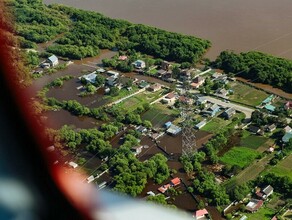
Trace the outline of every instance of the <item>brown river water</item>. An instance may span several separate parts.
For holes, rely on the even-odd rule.
[[[58,3],[64,4],[83,9],[96,11],[113,18],[121,18],[136,23],[140,23],[162,28],[167,30],[196,36],[210,40],[213,45],[206,56],[213,59],[223,50],[229,49],[238,52],[253,50],[257,50],[278,56],[292,59],[292,0],[187,0],[158,0],[81,0],[44,0],[45,4]]]

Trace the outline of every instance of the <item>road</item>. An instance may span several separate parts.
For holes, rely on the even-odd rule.
[[[254,109],[242,106],[231,102],[227,103],[215,98],[208,96],[203,96],[206,100],[212,103],[214,103],[218,105],[220,105],[224,107],[230,107],[245,114],[247,119],[250,119],[251,117],[251,115],[254,110]]]

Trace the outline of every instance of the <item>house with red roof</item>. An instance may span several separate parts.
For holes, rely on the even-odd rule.
[[[205,209],[200,209],[202,210],[198,210],[195,212],[193,217],[197,220],[209,220],[210,218],[209,219],[209,214],[207,210]]]
[[[180,178],[176,177],[177,178],[172,179],[170,182],[172,186],[175,186],[180,185],[181,181]]]

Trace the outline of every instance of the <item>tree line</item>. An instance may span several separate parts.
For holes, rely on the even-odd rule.
[[[28,42],[41,43],[54,39],[59,33],[66,33],[62,37],[56,40],[55,44],[48,47],[48,51],[58,55],[68,57],[74,59],[79,59],[97,55],[100,49],[110,49],[117,48],[120,50],[125,50],[132,49],[159,58],[181,62],[188,62],[193,63],[199,61],[202,56],[211,45],[210,41],[177,33],[173,33],[149,26],[139,24],[135,24],[125,21],[116,19],[112,19],[95,12],[81,10],[61,5],[55,5],[46,6],[40,1],[30,1],[14,0],[9,5],[14,11],[17,26],[16,31],[19,36],[23,37],[22,42],[25,46],[34,46]],[[120,69],[127,68],[127,66],[121,66]]]
[[[222,69],[227,73],[231,75],[235,74],[244,78],[252,80],[254,82],[258,82],[271,85],[279,88],[284,90],[288,92],[292,92],[292,61],[282,58],[275,57],[264,53],[253,51],[245,53],[236,54],[230,51],[223,51],[218,57],[214,63],[215,67]]]

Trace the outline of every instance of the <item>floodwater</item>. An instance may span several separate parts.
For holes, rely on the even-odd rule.
[[[104,0],[44,0],[45,4],[60,3],[87,10],[91,10],[99,12],[113,18],[121,18],[136,23],[140,23],[157,27],[171,31],[197,36],[211,41],[213,45],[206,56],[213,59],[223,50],[229,49],[238,52],[253,50],[257,50],[286,58],[292,59],[292,27],[291,23],[292,19],[292,4],[291,0],[222,0],[218,1],[214,0],[184,0],[180,1],[174,0]]]

